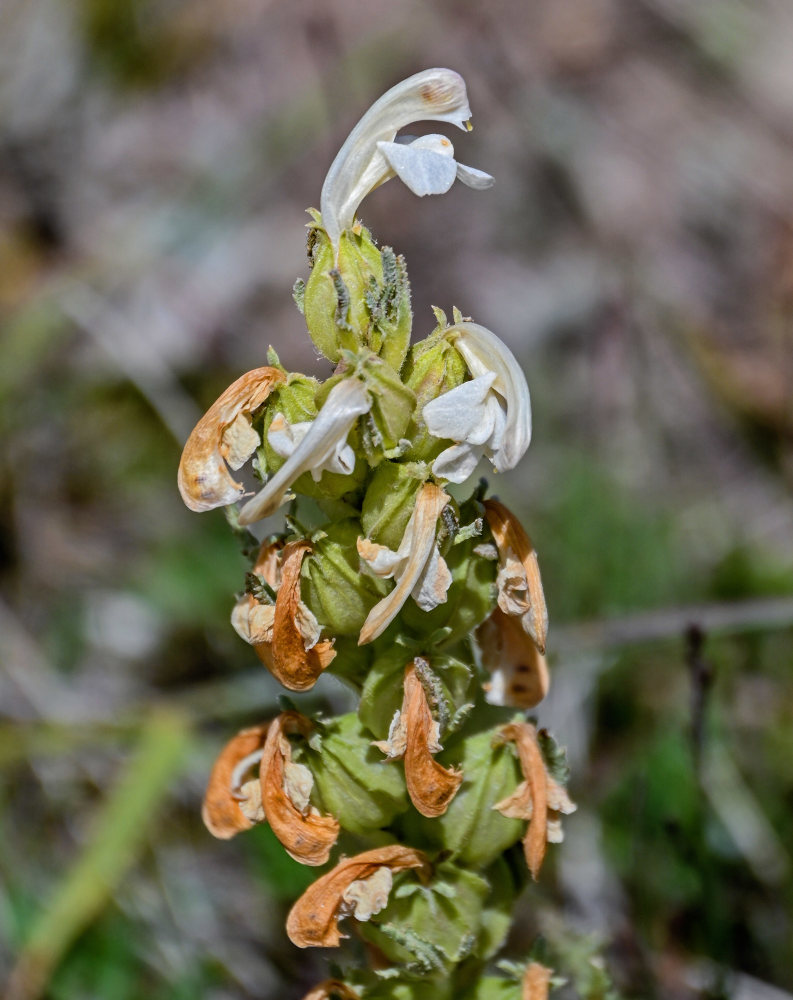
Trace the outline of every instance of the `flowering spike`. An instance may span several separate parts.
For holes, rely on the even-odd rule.
[[[357,207],[366,195],[393,175],[393,170],[377,146],[379,142],[392,143],[399,130],[416,121],[446,121],[462,128],[470,116],[465,84],[461,76],[452,70],[437,68],[420,72],[398,83],[377,100],[355,126],[332,163],[323,185],[320,205],[323,224],[334,248],[338,249],[341,232],[352,227]]]
[[[360,997],[505,996],[547,1000],[551,971],[535,962],[512,964],[511,981],[486,974],[507,938],[510,912],[525,880],[504,857],[522,840],[530,874],[536,879],[548,844],[562,840],[561,815],[575,810],[563,786],[568,776],[564,753],[547,734],[502,707],[533,708],[549,690],[545,650],[548,622],[536,553],[520,523],[479,484],[468,497],[446,485],[463,483],[485,456],[499,473],[516,465],[532,436],[529,390],[514,356],[496,336],[454,307],[449,316],[436,307],[433,332],[412,345],[413,317],[406,263],[396,250],[380,245],[355,215],[364,195],[395,175],[418,197],[447,192],[457,180],[480,191],[494,184],[491,175],[459,162],[448,137],[396,135],[414,120],[442,121],[469,129],[466,86],[457,72],[432,68],[405,80],[382,96],[358,122],[327,173],[319,210],[309,209],[309,276],[294,285],[294,297],[316,350],[336,367],[328,380],[286,371],[271,348],[267,367],[246,374],[219,398],[190,436],[180,464],[178,484],[187,505],[198,511],[244,499],[232,473],[255,455],[253,471],[263,479],[257,494],[227,516],[249,557],[253,535],[243,529],[293,499],[284,527],[261,543],[232,614],[232,625],[284,688],[304,693],[327,671],[360,695],[346,713],[314,721],[288,704],[271,723],[241,731],[220,753],[209,781],[202,814],[211,832],[222,839],[266,821],[290,856],[309,866],[327,865],[336,843],[372,848],[342,859],[303,894],[288,913],[287,934],[299,948],[338,946],[340,920],[351,915],[374,966],[320,982],[303,1000],[356,1000]],[[394,885],[395,874],[411,869],[420,874]]]
[[[244,494],[244,487],[230,476],[227,465],[236,471],[250,458],[259,443],[258,434],[251,428],[251,414],[263,404],[275,386],[285,380],[284,371],[273,367],[263,367],[246,373],[225,390],[193,429],[184,447],[178,468],[178,485],[183,501],[191,510],[199,512],[234,503]]]

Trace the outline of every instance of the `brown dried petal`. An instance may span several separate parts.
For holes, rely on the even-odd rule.
[[[535,727],[528,722],[506,724],[501,731],[503,738],[516,743],[526,787],[525,792],[520,785],[515,794],[493,807],[500,811],[517,809],[527,798],[531,801],[530,821],[523,841],[526,860],[532,877],[536,880],[544,858],[547,842],[547,785],[548,777],[538,741]]]
[[[491,702],[519,707],[524,709],[536,706],[547,694],[550,684],[549,674],[545,658],[529,635],[524,630],[519,619],[507,615],[497,607],[477,631],[477,639],[481,648],[483,665],[493,676]]]
[[[255,646],[257,654],[277,679],[290,690],[303,691],[312,688],[321,673],[336,656],[332,641],[326,640],[313,644],[310,649],[306,649],[305,637],[298,625],[305,615],[301,605],[300,574],[303,557],[311,551],[311,544],[304,540],[289,543],[284,547],[281,565],[281,579],[276,599],[272,645],[263,644]]]
[[[415,666],[411,664],[406,670],[404,684],[403,716],[406,720],[407,740],[405,755],[405,774],[408,793],[416,809],[423,815],[430,818],[442,815],[455,795],[463,778],[462,772],[453,768],[446,769],[433,758],[431,749],[437,750],[437,725],[433,719],[424,689],[416,673]]]
[[[339,823],[335,818],[322,815],[307,805],[304,794],[295,802],[288,792],[287,770],[291,762],[291,746],[285,735],[290,732],[299,732],[305,735],[311,730],[310,720],[295,712],[284,712],[270,724],[260,767],[262,798],[265,815],[273,831],[291,856],[302,863],[314,866],[325,864],[339,833]]]
[[[531,636],[541,653],[545,653],[548,625],[548,616],[536,553],[529,537],[516,517],[500,501],[489,499],[484,501],[485,514],[498,549],[502,566],[506,568],[513,557],[522,565],[526,579],[525,611],[521,615],[520,619],[527,634]],[[508,593],[499,593],[499,605],[503,611],[513,611]]]
[[[310,992],[304,996],[303,1000],[360,1000],[360,996],[348,986],[339,980],[331,979],[317,985]]]
[[[547,1000],[549,993],[549,989],[552,970],[537,962],[532,962],[527,966],[522,983],[522,1000]]]
[[[251,455],[259,443],[258,435],[250,427],[250,415],[263,404],[275,386],[285,380],[285,374],[279,369],[272,367],[262,367],[249,372],[238,379],[218,398],[194,428],[183,449],[178,472],[178,485],[183,501],[191,510],[199,512],[234,503],[244,494],[244,487],[233,479],[228,470],[227,462],[235,469],[240,467]]]
[[[216,760],[211,772],[202,808],[203,820],[210,833],[221,839],[229,839],[239,832],[251,828],[255,823],[244,814],[238,794],[232,783],[235,769],[240,762],[263,747],[269,723],[242,730],[227,743]]]
[[[393,873],[417,867],[429,871],[429,861],[421,851],[397,844],[370,850],[343,860],[333,869],[310,886],[292,907],[287,920],[286,929],[290,940],[298,947],[337,947],[342,937],[338,925],[344,893],[353,882],[371,877],[381,866],[387,866]]]

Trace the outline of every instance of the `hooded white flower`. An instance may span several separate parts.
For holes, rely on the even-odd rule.
[[[347,378],[337,383],[331,390],[318,415],[304,431],[298,431],[299,439],[287,444],[289,437],[285,420],[274,420],[276,440],[283,449],[291,448],[288,458],[278,471],[271,476],[262,490],[240,510],[239,520],[242,525],[250,524],[273,513],[281,504],[290,485],[306,471],[327,469],[349,473],[354,468],[354,454],[346,445],[347,436],[358,417],[371,409],[371,399],[365,385],[356,378]],[[298,424],[290,428],[293,434]]]
[[[290,425],[282,413],[277,413],[270,425],[267,434],[269,443],[278,456],[289,458],[300,445],[313,425],[315,421],[305,421]],[[319,482],[324,471],[348,475],[354,471],[356,457],[353,449],[343,437],[337,440],[332,449],[328,451],[324,460],[318,462],[309,469],[314,482]]]
[[[376,101],[355,126],[332,163],[323,185],[320,206],[323,224],[334,247],[338,247],[342,231],[353,226],[356,209],[365,196],[396,173],[413,189],[412,184],[428,187],[423,193],[440,193],[448,189],[456,176],[473,186],[487,186],[483,179],[489,176],[454,163],[441,165],[425,154],[430,153],[445,159],[454,156],[450,143],[448,152],[432,142],[427,145],[423,140],[403,148],[414,153],[393,152],[394,140],[399,130],[416,121],[444,121],[465,129],[470,115],[465,83],[460,75],[449,69],[436,68],[423,71],[400,82]],[[439,186],[439,170],[446,179],[453,164],[454,174],[446,187]],[[419,173],[425,173],[423,182],[416,180]]]
[[[368,643],[381,634],[396,616],[407,599],[411,595],[422,610],[429,611],[445,601],[452,576],[436,544],[436,529],[438,518],[450,498],[441,488],[432,483],[425,483],[421,488],[398,550],[394,550],[361,537],[357,544],[359,554],[372,573],[383,578],[394,578],[398,584],[389,594],[372,608],[360,632],[359,644]]]
[[[424,407],[423,416],[429,431],[433,436],[454,441],[454,445],[444,450],[432,465],[433,474],[455,483],[463,483],[474,470],[481,456],[486,455],[499,473],[513,468],[525,453],[531,438],[531,418],[529,390],[517,361],[503,342],[484,326],[462,321],[449,328],[445,335],[462,356],[472,377],[469,381],[439,396]]]

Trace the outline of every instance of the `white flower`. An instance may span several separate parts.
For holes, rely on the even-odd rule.
[[[398,153],[399,170],[383,153],[389,152],[398,131],[415,121],[444,121],[465,129],[470,113],[464,80],[460,75],[449,69],[436,68],[423,71],[402,81],[384,94],[364,115],[353,129],[331,165],[322,188],[320,207],[323,225],[334,247],[338,248],[341,232],[352,226],[358,206],[366,194],[405,168]],[[454,154],[440,149],[420,145],[407,165],[407,175],[413,179],[418,169],[415,165],[418,159],[424,159],[425,173],[427,160],[419,150],[446,157]],[[459,177],[466,182],[481,186],[484,175],[461,166]],[[432,187],[424,193],[439,193]],[[443,168],[448,176],[449,166]]]
[[[419,491],[415,506],[397,552],[364,538],[358,538],[357,546],[359,554],[372,573],[383,578],[394,578],[398,585],[371,610],[360,632],[359,644],[370,642],[382,633],[396,616],[407,599],[411,595],[422,610],[429,611],[446,601],[446,595],[451,582],[451,574],[439,551],[436,541],[437,520],[450,498],[441,488],[432,483],[425,483]]]
[[[263,489],[240,510],[239,520],[242,525],[247,525],[271,514],[280,506],[290,485],[306,471],[330,467],[334,471],[351,472],[354,465],[354,456],[346,444],[347,436],[357,418],[371,409],[371,398],[363,383],[355,378],[347,378],[337,383],[331,390],[318,415],[295,442],[287,460],[268,480]],[[276,439],[284,448],[289,438],[286,422],[280,423],[276,418]],[[299,424],[291,428],[292,432]]]
[[[270,425],[267,434],[269,443],[275,452],[282,457],[289,458],[299,446],[315,421],[307,421],[289,424],[283,414],[277,413]],[[348,475],[353,472],[355,464],[355,452],[345,438],[338,439],[323,461],[318,461],[310,470],[313,482],[319,482],[324,471]]]
[[[462,321],[450,328],[445,335],[462,356],[472,377],[469,381],[439,396],[424,407],[423,416],[430,434],[457,442],[440,454],[431,467],[434,474],[455,483],[462,483],[473,471],[483,453],[491,460],[496,471],[502,472],[514,467],[525,453],[531,438],[531,418],[529,390],[522,372],[512,353],[492,332],[477,324]]]

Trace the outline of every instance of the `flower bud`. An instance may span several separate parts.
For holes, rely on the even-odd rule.
[[[414,881],[405,883],[393,891],[387,907],[367,923],[359,926],[360,935],[375,946],[394,963],[422,968],[427,973],[444,971],[473,953],[480,930],[482,908],[490,890],[487,880],[479,875],[448,862],[436,866],[431,881],[425,886]]]
[[[302,591],[303,599],[332,635],[337,636],[357,635],[370,610],[386,593],[388,585],[368,574],[360,573],[360,560],[357,549],[357,540],[361,533],[360,523],[353,518],[326,526],[324,536],[314,537],[312,554],[304,561]]]
[[[304,313],[309,333],[317,349],[333,362],[338,362],[342,350],[358,351],[366,344],[365,337],[369,322],[365,299],[366,290],[380,268],[379,253],[368,232],[361,227],[357,235],[350,231],[345,232],[340,243],[338,261],[333,247],[322,225],[318,213],[311,212],[315,224],[310,227],[313,244],[312,269],[305,287],[304,300]]]
[[[440,849],[447,850],[459,862],[479,868],[489,865],[506,849],[521,839],[523,825],[519,820],[504,816],[492,807],[514,791],[521,778],[519,766],[512,752],[499,741],[498,729],[489,729],[464,739],[457,735],[448,741],[445,751],[439,757],[440,763],[460,765],[465,777],[461,787],[443,815],[430,821],[411,816],[408,821],[407,836],[414,831],[417,842],[430,843]]]
[[[401,769],[383,763],[382,756],[371,744],[369,736],[364,731],[355,712],[335,719],[314,736],[301,752],[313,776],[325,810],[336,817],[344,829],[353,833],[367,835],[389,824],[393,818],[407,809],[407,792]]]

